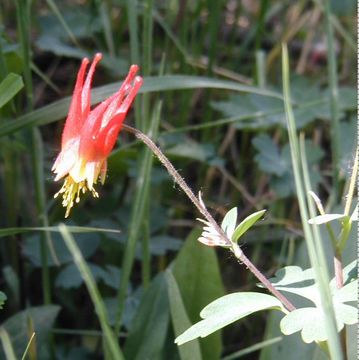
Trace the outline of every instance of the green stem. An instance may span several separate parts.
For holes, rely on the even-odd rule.
[[[153,9],[153,0],[147,0],[143,3],[145,3],[143,18],[143,32],[142,36],[143,44],[143,76],[150,76],[152,67],[152,54],[153,32],[153,15],[152,17]],[[138,128],[146,132],[149,126],[150,112],[150,95],[147,93],[142,95],[142,125]]]
[[[121,276],[117,298],[118,298],[118,305],[115,324],[115,333],[118,335],[120,331],[122,316],[124,308],[131,273],[134,261],[137,241],[143,228],[147,200],[149,196],[150,178],[153,160],[151,152],[145,148],[143,153],[136,186],[135,198],[132,209],[128,238],[123,258]],[[158,103],[154,109],[150,132],[156,137],[157,135],[160,117],[162,103]],[[124,124],[123,129],[127,128]]]
[[[331,19],[331,13],[330,0],[325,0],[325,15],[327,39],[328,57],[328,71],[330,91],[331,126],[332,161],[333,167],[333,191],[334,189],[333,201],[336,202],[339,194],[339,174],[340,152],[340,132],[339,113],[338,90],[337,67],[335,50],[334,45],[335,41]]]
[[[31,1],[23,0],[16,0],[17,14],[17,19],[19,32],[19,36],[24,64],[24,79],[27,98],[27,106],[31,111],[33,108],[33,90],[31,70],[30,66],[31,62],[30,35],[30,25]],[[35,192],[37,213],[43,227],[48,227],[48,221],[45,209],[45,194],[44,187],[43,164],[42,140],[37,128],[32,128],[31,137],[32,144],[31,148],[32,162],[34,173]],[[40,235],[41,258],[42,270],[43,295],[44,303],[49,304],[51,300],[50,278],[47,257],[47,251],[46,240],[51,238],[49,233],[44,233]]]
[[[126,2],[128,21],[130,41],[130,54],[131,62],[135,64],[140,64],[140,54],[138,36],[138,27],[137,4],[137,0],[127,0]],[[135,115],[135,122],[137,127],[141,128],[142,119],[141,112],[140,104],[136,101],[134,105]]]
[[[148,286],[150,282],[151,276],[151,264],[150,241],[150,235],[149,212],[149,206],[148,200],[145,206],[146,208],[145,220],[144,218],[143,227],[142,250],[142,283],[145,290]]]
[[[149,179],[152,166],[152,155],[146,148],[142,154],[142,160],[136,186],[137,187],[131,215],[131,220],[129,226],[129,232],[121,268],[121,276],[118,293],[118,301],[115,328],[115,334],[118,335],[120,331],[122,316],[124,309],[129,283],[134,261],[138,237],[142,231],[143,220],[145,211],[144,201],[148,196],[150,183]]]
[[[305,157],[304,147],[300,150],[294,116],[291,101],[288,52],[286,44],[283,44],[282,51],[282,69],[283,85],[284,101],[288,132],[292,161],[292,165],[299,206],[301,219],[308,251],[309,258],[313,268],[320,295],[321,305],[323,310],[325,323],[328,335],[328,343],[330,354],[333,359],[343,360],[340,342],[337,331],[335,316],[329,284],[329,278],[326,260],[319,232],[316,226],[310,227],[308,222],[309,218],[309,213],[313,218],[315,215],[314,205],[310,202],[306,203],[306,198],[305,194],[310,192],[309,174]]]
[[[358,177],[358,168],[359,164],[358,163],[359,147],[357,147],[353,166],[352,175],[350,181],[348,192],[346,199],[345,207],[344,211],[344,215],[349,216],[351,205],[354,194],[355,187],[358,180],[357,175]]]

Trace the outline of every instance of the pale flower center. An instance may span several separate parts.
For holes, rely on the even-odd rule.
[[[64,183],[60,190],[54,195],[54,199],[55,198],[62,194],[62,205],[66,208],[65,219],[69,216],[71,209],[75,203],[73,202],[79,203],[80,199],[80,194],[83,194],[90,190],[94,198],[98,198],[99,196],[97,192],[92,186],[91,190],[87,185],[87,181],[85,180],[78,182],[74,181],[74,179],[70,175],[65,178]]]

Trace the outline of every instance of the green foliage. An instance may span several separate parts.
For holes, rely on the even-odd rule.
[[[226,213],[226,214],[222,221],[221,226],[221,227],[230,240],[231,239],[235,230],[237,221],[237,209],[238,208],[234,207]]]
[[[284,145],[281,150],[267,134],[262,134],[253,138],[252,142],[258,153],[255,158],[258,165],[261,170],[266,173],[272,175],[271,182],[272,187],[276,192],[278,197],[287,197],[295,193],[295,189],[293,177],[293,172],[291,164],[291,154],[289,144]],[[325,154],[322,149],[316,146],[311,141],[307,140],[305,145],[308,156],[308,165],[311,169],[310,176],[312,185],[314,189],[321,180],[321,176],[318,170],[318,164]]]
[[[198,231],[194,231],[188,237],[184,245],[176,258],[173,268],[173,274],[176,280],[187,313],[190,321],[195,324],[199,319],[199,313],[204,306],[215,299],[224,295],[224,291],[217,259],[213,249],[202,245],[196,241],[199,235]],[[222,350],[221,333],[216,333],[205,339],[200,341],[201,347],[202,358],[210,360],[219,358]]]
[[[255,148],[259,150],[259,154],[256,155],[255,159],[262,170],[267,173],[276,175],[281,177],[285,172],[288,167],[288,163],[279,155],[281,155],[278,147],[273,141],[267,134],[263,134],[254,138],[252,142]]]
[[[318,225],[323,224],[325,224],[332,221],[344,218],[346,216],[343,214],[326,214],[322,215],[319,215],[309,220],[309,223],[312,224]]]
[[[304,342],[309,343],[315,341],[326,341],[328,337],[322,312],[318,288],[314,281],[314,274],[312,269],[308,269],[304,271],[299,266],[290,266],[276,271],[276,277],[270,280],[276,288],[281,291],[293,293],[306,298],[312,302],[317,307],[305,307],[297,309],[289,313],[282,319],[280,324],[281,330],[286,336],[294,333],[300,331]],[[356,263],[356,261],[348,265],[344,270],[345,278],[345,286],[337,290],[334,278],[331,282],[331,288],[333,299],[333,304],[336,316],[337,325],[339,332],[344,326],[344,324],[351,325],[356,323],[356,308],[345,303],[349,302],[353,302],[357,300],[357,288],[358,280],[352,278],[352,270]]]
[[[55,287],[61,287],[65,289],[76,288],[80,287],[83,283],[83,279],[80,273],[77,268],[74,264],[67,264],[61,271],[56,278],[55,283]],[[89,268],[93,276],[96,281],[103,280],[107,278],[108,274],[105,270],[95,264],[88,263]]]
[[[295,264],[305,268],[310,266],[308,253],[303,250],[297,203],[291,154],[285,131],[287,127],[279,69],[280,40],[288,39],[292,66],[287,72],[302,74],[291,78],[292,97],[284,104],[292,106],[296,129],[305,132],[305,144],[312,190],[321,195],[327,214],[311,213],[303,227],[320,228],[330,268],[333,256],[332,237],[323,230],[331,226],[341,239],[339,250],[353,255],[352,237],[357,211],[346,213],[331,206],[348,195],[339,193],[350,179],[356,143],[356,90],[352,74],[356,48],[353,21],[353,1],[335,2],[273,2],[193,1],[184,6],[182,1],[157,2],[148,0],[62,2],[54,0],[42,2],[16,0],[1,7],[0,34],[0,204],[1,277],[0,309],[8,296],[2,318],[15,319],[21,337],[2,328],[0,335],[8,359],[22,357],[31,332],[28,317],[20,316],[25,305],[47,303],[59,304],[62,308],[55,332],[51,330],[56,314],[42,318],[40,310],[34,314],[53,338],[49,341],[37,333],[34,339],[39,358],[78,359],[121,357],[120,343],[129,358],[180,359],[231,359],[267,345],[267,359],[321,358],[313,344],[303,344],[300,334],[308,341],[325,338],[322,325],[312,326],[312,318],[325,321],[312,305],[318,298],[313,272],[290,266],[277,273],[276,286],[287,293],[300,311],[284,318],[282,327],[289,336],[283,336],[279,344],[270,341],[278,338],[279,320],[266,334],[268,341],[261,342],[263,323],[255,316],[226,329],[225,337],[218,331],[204,339],[196,339],[177,347],[173,340],[187,329],[203,324],[202,334],[224,324],[219,308],[200,319],[200,310],[209,303],[221,300],[226,292],[243,286],[250,291],[256,281],[234,259],[229,249],[211,249],[197,243],[198,234],[183,242],[199,214],[149,151],[144,151],[132,135],[121,131],[118,143],[109,160],[105,186],[96,185],[100,199],[84,198],[71,215],[71,225],[65,229],[70,252],[59,235],[57,224],[63,220],[61,204],[52,198],[61,184],[52,182],[51,168],[61,142],[62,120],[66,117],[80,59],[101,51],[103,58],[93,82],[92,104],[99,103],[118,90],[129,64],[138,64],[145,83],[124,123],[142,129],[158,144],[193,190],[205,192],[209,212],[217,219],[223,217],[222,230],[261,269],[275,269],[280,264]],[[356,285],[355,264],[344,269],[346,284],[337,292],[333,278],[330,287],[339,326],[353,322],[353,290]],[[268,226],[254,226],[264,214],[268,208]],[[283,318],[282,311],[269,312],[271,320],[276,314]],[[314,26],[308,19],[320,15]],[[309,42],[314,27],[316,36]],[[233,313],[241,316],[236,305]],[[231,317],[229,304],[225,313]],[[238,206],[227,212],[232,203]],[[237,225],[238,213],[243,221]]]
[[[0,86],[0,109],[15,96],[23,87],[24,86],[22,78],[20,76],[13,73],[11,73],[6,76],[6,78],[1,81]]]
[[[160,357],[166,337],[169,323],[169,307],[167,291],[167,282],[164,274],[160,273],[153,280],[149,287],[144,294],[135,317],[131,326],[125,346],[124,351],[126,359],[142,359],[147,357],[153,359],[161,358]]]
[[[233,234],[232,239],[233,242],[238,242],[241,236],[249,230],[264,214],[267,210],[260,210],[246,217],[236,228]]]
[[[100,238],[98,234],[93,232],[86,234],[77,234],[76,238],[76,242],[81,251],[82,254],[86,259],[90,257],[95,253],[99,246],[100,242]],[[27,238],[24,244],[23,249],[23,254],[30,260],[33,265],[37,267],[41,266],[41,260],[40,247],[37,235],[32,235]],[[60,264],[66,264],[72,261],[73,258],[70,252],[64,243],[61,239],[61,235],[56,232],[53,236],[54,249]],[[55,265],[54,260],[50,257],[48,259],[48,263],[51,267]]]
[[[166,274],[167,283],[168,287],[168,294],[170,306],[171,317],[175,335],[177,337],[192,325],[188,317],[177,283],[175,278],[169,269]],[[195,340],[187,344],[181,344],[184,346],[179,346],[178,350],[179,350],[181,360],[198,360],[202,359],[199,341]]]
[[[266,210],[261,210],[254,213],[248,216],[243,220],[242,220],[238,226],[236,226],[237,220],[237,208],[235,207],[228,211],[222,221],[221,227],[228,237],[232,242],[237,243],[242,236],[263,216]]]
[[[280,301],[273,296],[265,294],[250,292],[242,292],[226,295],[217,299],[208,305],[201,311],[200,315],[203,319],[184,332],[183,334],[176,338],[176,342],[180,345],[199,337],[205,337],[222,328],[242,318],[261,310],[276,309],[284,312],[285,311]]]
[[[49,333],[60,310],[60,307],[55,305],[43,306],[31,307],[23,311],[19,312],[2,323],[1,327],[7,331],[17,358],[21,358],[27,346],[29,339],[29,325],[30,318],[33,325],[34,330],[36,333],[36,341],[37,353],[40,357],[47,356],[49,350],[46,350]]]
[[[0,292],[0,309],[3,309],[5,302],[7,299],[7,298],[6,294],[1,291]]]

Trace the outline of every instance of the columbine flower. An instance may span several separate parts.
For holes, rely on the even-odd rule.
[[[136,75],[138,69],[138,65],[132,65],[126,78],[117,92],[90,111],[90,96],[91,84],[96,65],[101,60],[102,56],[99,52],[95,56],[85,79],[85,73],[89,63],[88,58],[83,59],[77,78],[69,111],[62,136],[61,150],[51,170],[56,174],[55,182],[66,176],[63,186],[55,196],[62,195],[62,204],[66,209],[65,218],[69,215],[70,211],[74,204],[80,202],[80,193],[91,192],[94,197],[99,197],[94,187],[100,177],[102,185],[104,183],[107,169],[107,158],[115,144],[117,137],[127,113],[143,81],[141,77]]]

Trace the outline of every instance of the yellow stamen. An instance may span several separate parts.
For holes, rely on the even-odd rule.
[[[86,180],[79,182],[75,182],[71,176],[66,176],[64,183],[60,190],[54,195],[54,199],[55,198],[62,194],[62,205],[66,208],[65,219],[69,216],[71,209],[74,205],[74,201],[79,204],[80,200],[80,195],[82,191],[83,195],[87,191],[91,191],[93,197],[98,198],[99,196],[95,189],[93,187],[90,189],[88,188]]]

